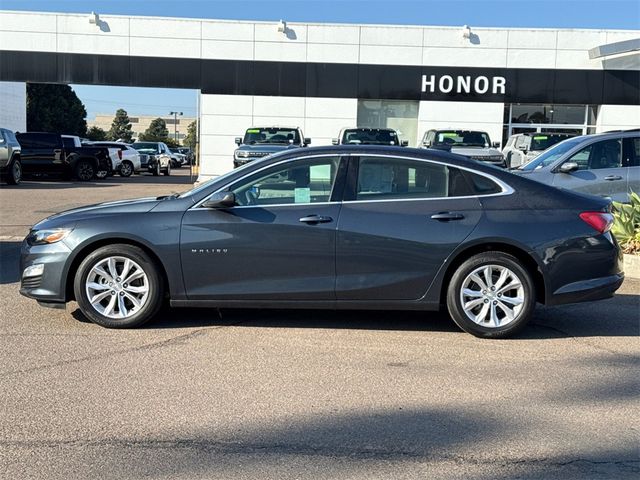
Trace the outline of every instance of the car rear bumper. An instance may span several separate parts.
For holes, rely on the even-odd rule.
[[[624,272],[608,276],[581,281],[568,284],[555,291],[547,300],[546,305],[558,305],[600,300],[611,298],[620,287],[624,280]]]

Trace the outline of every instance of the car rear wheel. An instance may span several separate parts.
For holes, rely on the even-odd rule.
[[[470,257],[456,270],[450,282],[447,294],[447,304],[448,310],[454,321],[461,329],[478,337],[487,338],[506,338],[519,332],[531,318],[535,305],[535,290],[531,275],[514,256],[502,252],[487,252]]]
[[[132,175],[134,170],[133,165],[130,161],[123,161],[120,167],[119,174],[123,177],[128,177]]]
[[[96,175],[96,171],[93,164],[88,160],[79,160],[76,165],[75,170],[75,175],[78,180],[83,181],[89,181],[93,179]]]
[[[165,176],[169,176],[171,173],[171,162],[168,162],[165,171],[163,172]]]
[[[22,176],[22,169],[20,160],[16,158],[13,162],[11,166],[8,171],[7,178],[7,183],[11,185],[17,185],[21,182]]]
[[[131,245],[121,244],[114,244],[97,249],[86,257],[80,265],[74,280],[74,293],[80,309],[85,316],[93,322],[106,328],[128,328],[140,326],[152,318],[161,307],[163,294],[163,283],[156,265],[142,249]]]

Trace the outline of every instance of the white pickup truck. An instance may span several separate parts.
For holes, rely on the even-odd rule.
[[[122,158],[122,152],[116,148],[108,148],[109,156],[111,160],[112,167],[111,171],[99,170],[96,174],[96,178],[104,178],[117,172],[119,172]],[[66,151],[71,152],[77,149],[84,148],[80,137],[69,135],[61,135],[62,140]],[[93,145],[85,145],[90,147]]]

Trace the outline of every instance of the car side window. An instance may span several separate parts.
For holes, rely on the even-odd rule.
[[[356,196],[356,200],[421,199],[468,196],[477,195],[474,188],[458,168],[427,161],[423,161],[389,157],[361,157],[359,162]]]
[[[623,139],[623,155],[622,166],[627,167],[640,166],[640,137],[628,137]]]
[[[237,204],[241,206],[258,206],[321,203],[330,201],[332,189],[334,185],[340,159],[339,157],[322,157],[302,160],[268,169],[240,182],[232,187],[232,191],[235,195]]]
[[[579,170],[593,170],[611,168],[618,168],[622,166],[622,147],[620,139],[613,139],[593,143],[585,147],[568,159],[568,162],[574,162],[578,164]]]

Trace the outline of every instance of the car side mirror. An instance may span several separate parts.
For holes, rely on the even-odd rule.
[[[304,140],[304,145],[310,145],[311,143],[311,138],[307,137],[305,137]]]
[[[492,146],[494,147],[492,148],[498,148],[500,147],[500,143],[498,142],[493,142]]]
[[[242,141],[242,137],[235,137],[235,142],[237,145],[241,145]]]
[[[236,205],[236,198],[233,192],[225,191],[227,192],[217,192],[212,195],[205,201],[200,205],[204,208],[215,209],[221,209],[230,208]]]
[[[567,174],[578,170],[579,169],[579,165],[575,162],[565,162],[560,166],[558,170],[560,173],[564,173]]]
[[[526,153],[527,149],[527,145],[526,144],[522,144],[517,147],[517,148],[522,151]]]
[[[339,145],[339,140],[337,138],[333,138],[332,141],[332,145]]]
[[[408,140],[402,140],[400,144],[401,146],[405,147],[409,145],[409,144]]]

